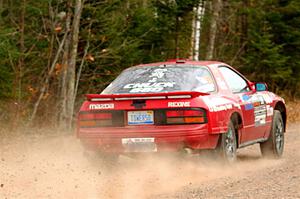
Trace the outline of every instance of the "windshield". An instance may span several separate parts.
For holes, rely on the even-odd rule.
[[[179,66],[174,65],[170,65],[166,66],[165,65],[161,66],[151,66],[139,67],[139,66],[130,68],[122,72],[101,94],[128,93],[154,93],[161,92],[184,91],[192,91],[207,92],[211,92],[215,91],[215,85],[212,77],[210,73],[206,67],[198,66],[183,65]]]

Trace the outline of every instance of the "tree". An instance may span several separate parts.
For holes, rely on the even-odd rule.
[[[79,34],[81,14],[83,8],[84,0],[76,0],[75,3],[74,14],[71,28],[70,33],[71,35],[67,39],[70,41],[66,41],[70,46],[64,49],[69,50],[68,54],[63,58],[67,58],[67,64],[65,68],[66,70],[66,75],[63,76],[63,80],[64,84],[62,86],[62,91],[66,91],[61,93],[61,98],[63,101],[61,108],[64,117],[60,117],[60,125],[68,129],[72,129],[73,120],[74,108],[76,96],[77,93],[75,93],[76,71],[77,50],[79,41]],[[68,15],[72,14],[69,11],[67,14]],[[66,2],[70,5],[71,1]]]
[[[193,60],[199,60],[200,56],[200,50],[201,32],[202,24],[204,16],[205,10],[205,5],[206,1],[202,0],[201,0],[197,6],[195,7],[194,8],[194,15],[192,23],[192,30],[191,43],[192,41],[191,48],[191,55],[193,58]]]
[[[219,20],[219,17],[222,6],[222,0],[212,0],[212,16],[210,22],[210,32],[209,41],[207,46],[206,59],[210,60],[213,59],[213,55],[215,47],[215,43],[217,32],[217,28],[218,30],[217,24]]]
[[[253,81],[265,81],[270,85],[270,89],[277,92],[284,92],[293,97],[299,96],[300,64],[300,18],[299,14],[300,4],[299,0],[264,0],[260,1],[238,0],[227,1],[217,0],[188,0],[184,1],[176,0],[84,0],[24,0],[20,1],[6,0],[0,2],[0,90],[1,110],[6,113],[5,120],[20,118],[20,122],[28,120],[34,124],[59,126],[65,128],[70,129],[75,114],[84,99],[84,93],[98,93],[114,79],[121,71],[130,66],[138,64],[160,61],[178,57],[185,58],[216,59],[230,64],[237,67]],[[196,43],[195,40],[201,32],[201,38]],[[198,26],[201,21],[201,30]]]
[[[247,46],[247,52],[244,56],[245,65],[244,70],[250,73],[255,80],[269,82],[271,90],[278,92],[284,89],[290,96],[294,96],[298,94],[297,83],[299,80],[299,53],[297,53],[300,47],[300,16],[298,10],[300,7],[300,3],[294,0],[284,1],[277,1],[273,0],[256,3],[249,8],[250,12],[248,35],[248,40],[250,41]]]

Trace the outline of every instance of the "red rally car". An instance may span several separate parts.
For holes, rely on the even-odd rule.
[[[128,153],[135,153],[169,151],[180,151],[185,149],[195,152],[205,149],[211,149],[218,152],[226,161],[234,161],[236,157],[236,149],[259,142],[262,154],[274,157],[279,157],[283,154],[284,140],[284,134],[286,127],[286,109],[284,99],[268,91],[265,83],[255,83],[248,80],[233,68],[225,63],[212,61],[171,60],[164,62],[138,65],[125,70],[100,94],[86,94],[87,99],[83,104],[78,115],[78,122],[77,135],[87,149],[96,150],[104,154],[116,155]]]

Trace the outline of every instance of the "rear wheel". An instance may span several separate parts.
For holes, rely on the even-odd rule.
[[[217,150],[219,153],[222,159],[229,163],[235,162],[237,157],[236,153],[237,149],[236,135],[234,126],[231,120],[229,123],[227,132],[222,134],[220,138],[220,139]]]
[[[260,147],[262,155],[266,157],[276,158],[280,158],[282,156],[284,147],[284,125],[282,117],[280,111],[276,110],[274,112],[273,119],[272,123],[271,130],[268,140],[262,143],[260,143]]]

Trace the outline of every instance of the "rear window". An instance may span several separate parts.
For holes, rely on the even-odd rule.
[[[206,67],[200,66],[181,65],[181,66],[170,65],[166,66],[165,65],[161,66],[156,66],[134,67],[128,69],[122,72],[101,94],[132,93],[156,93],[161,92],[184,91],[192,91],[207,92],[211,92],[215,91],[215,86],[214,81],[209,71]]]

